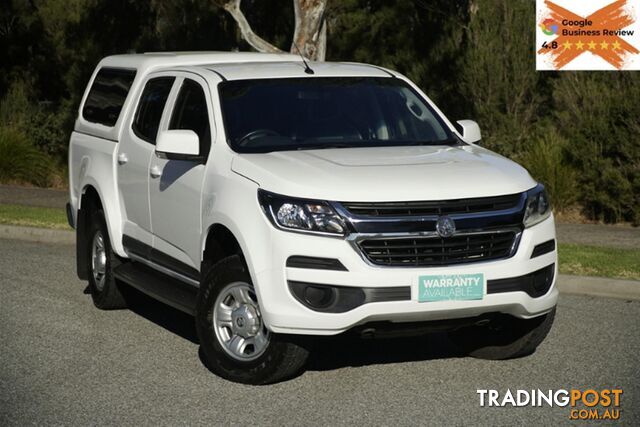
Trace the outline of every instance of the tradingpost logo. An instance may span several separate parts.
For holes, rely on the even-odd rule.
[[[477,389],[480,407],[570,407],[568,416],[569,420],[620,420],[620,407],[623,390],[619,388],[598,390],[594,389],[581,390],[577,389],[542,390],[538,389],[527,390],[517,389],[513,391],[509,389],[502,393],[494,389]]]

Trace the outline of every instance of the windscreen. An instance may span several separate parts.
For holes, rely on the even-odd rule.
[[[264,152],[289,150],[373,146],[437,144],[447,144],[459,142],[447,128],[441,119],[419,95],[402,80],[394,78],[361,78],[349,77],[333,78],[314,77],[302,78],[262,79],[221,82],[219,89],[226,132],[229,144],[236,152]]]

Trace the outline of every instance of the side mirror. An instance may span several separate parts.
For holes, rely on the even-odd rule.
[[[158,137],[156,143],[155,152],[159,157],[174,160],[199,160],[200,151],[199,142],[199,137],[193,130],[167,130],[161,132]]]
[[[475,144],[481,140],[481,133],[480,129],[478,125],[475,121],[471,120],[460,120],[456,122],[458,124],[461,131],[461,135],[463,140],[468,143]]]

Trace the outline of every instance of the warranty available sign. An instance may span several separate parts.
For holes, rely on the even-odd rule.
[[[536,70],[640,70],[640,23],[637,15],[640,11],[640,0],[537,0],[536,55]]]

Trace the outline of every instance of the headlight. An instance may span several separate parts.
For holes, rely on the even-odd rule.
[[[268,218],[276,227],[293,231],[312,233],[336,236],[345,236],[347,229],[344,221],[326,201],[319,201],[289,197],[272,193],[259,189],[258,192],[258,200]]]
[[[551,209],[548,197],[542,184],[538,184],[536,187],[528,191],[525,210],[524,218],[523,222],[525,227],[530,227],[541,222],[549,217],[551,213]]]

